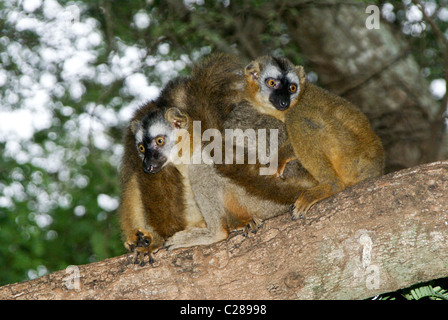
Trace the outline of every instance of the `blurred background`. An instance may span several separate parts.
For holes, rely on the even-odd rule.
[[[122,151],[121,142],[123,131],[134,110],[145,102],[156,97],[166,82],[179,75],[188,75],[192,63],[211,52],[222,51],[238,55],[244,64],[256,57],[267,53],[286,56],[296,64],[303,64],[310,80],[352,101],[364,111],[383,142],[387,155],[387,172],[447,158],[446,121],[448,62],[448,0],[356,1],[351,0],[293,1],[267,0],[239,0],[129,1],[0,0],[0,285],[31,279],[72,265],[89,263],[124,253],[116,216],[119,200],[118,170]]]

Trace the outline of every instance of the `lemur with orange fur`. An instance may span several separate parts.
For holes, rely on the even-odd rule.
[[[368,119],[358,108],[346,100],[307,81],[303,66],[295,66],[285,58],[263,56],[251,62],[245,67],[246,87],[246,98],[255,109],[262,113],[273,116],[285,123],[288,135],[288,142],[280,147],[278,156],[279,162],[278,176],[282,176],[286,164],[293,159],[298,159],[301,164],[317,182],[315,186],[301,191],[294,204],[292,215],[296,218],[305,214],[313,204],[361,181],[382,175],[384,166],[384,154],[381,141],[371,128]]]

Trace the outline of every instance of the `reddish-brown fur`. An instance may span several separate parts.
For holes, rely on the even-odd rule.
[[[174,165],[169,164],[156,174],[145,174],[142,169],[142,161],[136,150],[134,134],[130,125],[126,130],[124,141],[124,150],[120,172],[121,189],[120,221],[126,248],[149,254],[162,246],[165,240],[177,232],[186,228],[189,222],[199,227],[198,221],[189,221],[186,208],[187,201],[185,191],[185,178]],[[239,93],[241,89],[242,77],[237,72],[240,68],[239,64],[230,56],[222,54],[215,54],[193,68],[190,78],[178,78],[168,84],[156,101],[150,102],[138,109],[129,123],[140,120],[149,112],[154,110],[163,114],[170,108],[175,107],[189,115],[192,119],[201,120],[202,129],[213,128],[221,128],[225,118],[233,107],[233,103],[239,100]],[[137,248],[139,243],[143,243],[146,238],[152,243],[144,248]]]
[[[254,86],[258,86],[257,79],[246,75],[247,93],[253,107],[276,118],[285,122],[288,135],[288,142],[279,149],[279,174],[281,175],[286,163],[293,159],[298,159],[304,168],[316,180],[316,185],[301,191],[294,205],[293,217],[303,214],[315,203],[363,180],[381,175],[384,167],[384,156],[381,141],[372,130],[366,117],[353,105],[344,99],[333,94],[306,81],[305,74],[302,67],[295,67],[289,62],[300,81],[300,92],[295,101],[291,101],[291,106],[279,115],[279,111],[270,107],[260,106],[258,97],[259,93]],[[269,57],[262,57],[259,62],[255,61],[250,64],[250,72],[260,72]]]

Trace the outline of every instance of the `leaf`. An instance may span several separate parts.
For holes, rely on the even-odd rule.
[[[432,285],[423,285],[419,287],[412,286],[414,287],[412,287],[404,290],[402,295],[407,299],[410,300],[419,300],[423,298],[428,298],[432,300],[448,300],[448,295],[447,290],[443,289],[439,286],[433,288]]]

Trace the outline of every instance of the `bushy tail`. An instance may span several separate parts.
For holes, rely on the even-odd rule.
[[[233,109],[236,103],[240,101],[243,93],[244,83],[244,79],[242,73],[242,67],[234,56],[228,54],[219,53],[212,54],[194,67],[188,82],[188,92],[187,96],[190,116],[195,120],[200,120],[203,131],[204,129],[213,128],[221,130],[224,122],[227,116]]]

